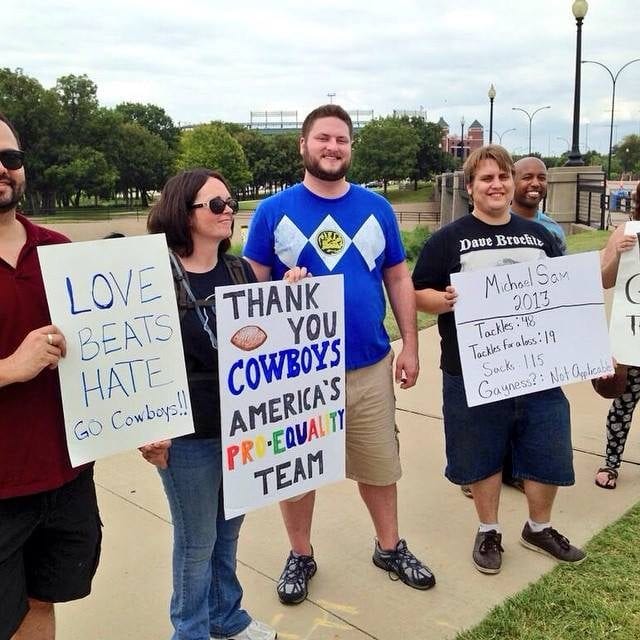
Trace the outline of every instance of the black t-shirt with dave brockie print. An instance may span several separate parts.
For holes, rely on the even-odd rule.
[[[425,244],[418,259],[413,274],[414,287],[418,290],[429,288],[442,291],[451,283],[450,274],[560,256],[561,252],[552,234],[541,225],[512,214],[508,223],[501,225],[489,225],[469,214],[447,225],[432,235]],[[452,375],[461,375],[461,369],[454,315],[451,311],[438,316],[438,326],[441,339],[441,369]]]

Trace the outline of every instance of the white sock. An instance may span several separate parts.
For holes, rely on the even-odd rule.
[[[500,525],[497,523],[490,524],[480,522],[478,530],[479,530],[479,532],[485,533],[489,531],[494,530],[498,533],[502,533],[501,530]]]
[[[551,527],[551,522],[541,523],[536,522],[529,518],[528,523],[530,528],[534,533],[538,533],[542,531],[547,528]]]

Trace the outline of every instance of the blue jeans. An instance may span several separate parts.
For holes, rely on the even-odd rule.
[[[244,516],[225,521],[223,506],[221,452],[221,444],[219,439],[174,439],[170,448],[168,468],[159,470],[171,511],[174,531],[173,566],[173,593],[171,601],[171,620],[175,630],[171,640],[209,640],[211,635],[223,637],[237,633],[250,625],[251,617],[241,608],[242,590],[236,574],[236,558],[238,535]]]
[[[559,486],[574,485],[573,455],[571,441],[569,403],[559,387],[472,407],[468,407],[462,375],[450,375],[443,371],[443,410],[447,458],[446,477],[455,484],[467,485],[488,478],[501,470],[506,452],[511,449],[513,460],[513,477]]]

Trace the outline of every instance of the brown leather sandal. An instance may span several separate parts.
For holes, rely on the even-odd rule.
[[[597,486],[604,489],[611,490],[615,489],[617,485],[618,471],[615,469],[607,467],[603,467],[598,469],[595,480],[594,481]],[[601,473],[606,473],[607,479],[605,483],[598,482],[597,475]]]

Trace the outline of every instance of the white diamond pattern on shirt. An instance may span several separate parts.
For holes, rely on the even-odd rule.
[[[336,266],[352,244],[362,256],[370,271],[375,270],[375,261],[384,251],[386,244],[384,233],[375,216],[371,215],[358,231],[352,240],[330,214],[318,225],[309,238],[304,235],[291,219],[284,215],[276,227],[274,236],[275,252],[281,262],[290,268],[298,264],[299,257],[305,246],[309,242],[329,271],[333,271]]]
[[[356,234],[353,239],[354,246],[357,247],[364,259],[371,272],[375,267],[375,261],[383,252],[385,248],[385,238],[384,233],[379,223],[375,217],[371,215],[362,226]]]
[[[332,271],[353,242],[336,221],[329,214],[314,231],[310,240],[312,245],[321,259],[324,263],[329,271]]]
[[[275,229],[274,238],[274,244],[275,252],[282,263],[291,268],[297,265],[298,259],[308,240],[295,224],[285,215],[280,221]]]

